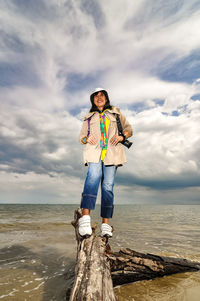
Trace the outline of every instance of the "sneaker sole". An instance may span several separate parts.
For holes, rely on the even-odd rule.
[[[105,235],[101,235],[102,237],[111,238],[113,237],[108,234],[103,234]]]
[[[89,234],[81,235],[79,234],[81,238],[87,238],[91,237],[92,233],[90,236]]]

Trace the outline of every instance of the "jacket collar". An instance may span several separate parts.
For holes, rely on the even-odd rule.
[[[120,112],[120,108],[114,107],[114,105],[112,109],[107,109],[106,112],[108,112],[112,114],[118,114],[119,116]],[[82,120],[85,120],[92,117],[95,113],[99,113],[96,111],[94,112],[90,112],[82,118],[84,119]]]
[[[114,114],[120,114],[120,108],[114,107],[114,105],[112,109],[107,109],[108,112]]]
[[[88,119],[93,116],[96,112],[90,112],[81,119],[85,120]]]

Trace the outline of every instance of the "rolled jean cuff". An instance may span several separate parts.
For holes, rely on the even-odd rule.
[[[96,195],[86,194],[82,194],[81,204],[81,208],[84,208],[93,210],[95,209],[95,205],[97,196]]]
[[[114,205],[112,206],[101,206],[101,217],[104,218],[112,218],[113,215]]]

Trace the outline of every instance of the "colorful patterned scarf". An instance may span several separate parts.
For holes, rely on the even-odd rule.
[[[107,133],[106,124],[106,117],[105,112],[104,110],[101,114],[100,112],[100,126],[101,134],[100,143],[100,147],[103,149],[101,150],[105,150],[107,149],[108,141]]]

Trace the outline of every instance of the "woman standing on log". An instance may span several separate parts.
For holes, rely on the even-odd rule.
[[[89,165],[81,200],[82,216],[79,220],[79,234],[84,237],[90,236],[92,233],[90,213],[95,207],[99,184],[101,183],[101,214],[102,220],[101,231],[101,235],[111,237],[112,235],[112,228],[109,224],[109,219],[112,218],[113,212],[114,195],[113,193],[114,181],[117,167],[123,165],[126,161],[125,153],[122,144],[133,134],[133,130],[130,124],[125,117],[120,111],[120,109],[110,105],[110,101],[106,90],[98,87],[90,96],[91,103],[92,105],[89,113],[83,118],[84,120],[79,137],[79,141],[81,144],[85,144],[83,155],[85,165]],[[123,132],[119,133],[119,125],[117,125],[117,119],[120,120]]]

